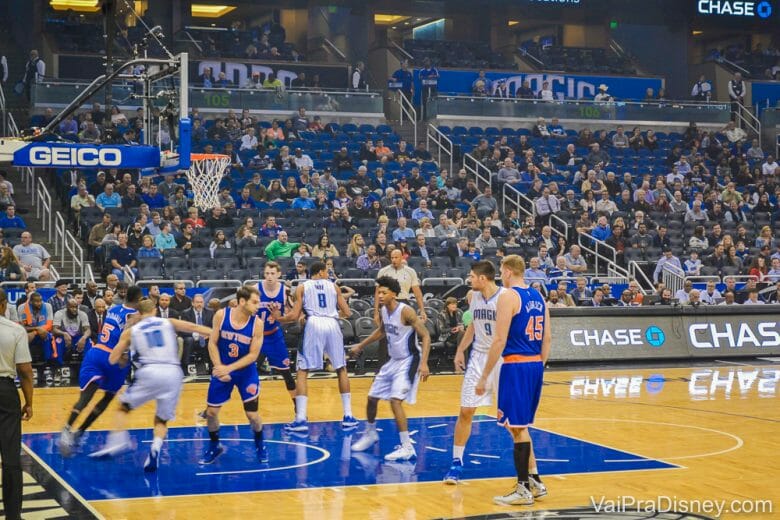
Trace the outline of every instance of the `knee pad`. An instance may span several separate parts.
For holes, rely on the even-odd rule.
[[[290,370],[279,371],[284,379],[285,385],[287,390],[291,391],[296,389],[296,383]]]
[[[255,398],[255,399],[243,403],[243,407],[246,412],[257,412],[259,408],[259,398]]]

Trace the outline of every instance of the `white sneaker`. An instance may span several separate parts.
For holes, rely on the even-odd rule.
[[[501,496],[495,496],[493,499],[494,503],[501,505],[533,505],[534,501],[533,495],[529,489],[522,484],[518,483],[512,491],[505,495]]]
[[[358,441],[354,443],[351,447],[352,451],[356,451],[360,452],[366,450],[375,444],[379,439],[378,433],[372,429],[370,430],[366,430]]]
[[[75,443],[74,436],[69,427],[66,426],[62,431],[58,443],[59,451],[63,457],[68,457],[72,455],[73,448]]]
[[[541,481],[529,476],[529,486],[533,496],[535,499],[543,497],[547,495],[548,491],[545,484]]]
[[[395,450],[384,457],[385,461],[407,461],[416,458],[416,452],[413,446],[411,444],[407,445],[403,445],[397,446]]]
[[[104,448],[90,454],[89,457],[95,458],[115,456],[124,452],[132,449],[132,445],[130,441],[129,433],[125,431],[120,432],[113,432],[109,433],[106,444]]]

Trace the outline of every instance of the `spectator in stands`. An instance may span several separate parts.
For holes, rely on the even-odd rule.
[[[407,227],[407,218],[403,216],[397,219],[397,227],[392,233],[392,237],[394,242],[400,242],[404,238],[410,240],[415,238],[415,234],[413,230]]]
[[[218,228],[222,228],[224,229],[229,228],[233,226],[233,220],[220,205],[216,207],[212,208],[212,212],[211,216],[207,220],[207,227],[211,229],[212,231]]]
[[[485,227],[482,231],[480,235],[474,240],[474,245],[483,255],[485,248],[497,248],[498,246],[496,240],[492,236],[490,227]]]
[[[767,179],[777,175],[780,171],[780,165],[776,162],[774,157],[770,154],[771,155],[767,155],[766,160],[762,163],[761,170],[762,175]]]
[[[729,121],[726,125],[721,132],[726,136],[730,143],[736,145],[740,145],[744,144],[745,139],[748,137],[746,132],[736,125],[734,121]]]
[[[653,247],[663,249],[671,247],[671,241],[668,235],[668,229],[664,224],[659,225],[655,235],[653,238]]]
[[[498,206],[497,200],[492,195],[492,189],[490,186],[486,186],[483,193],[478,195],[471,200],[471,207],[475,208],[480,217],[491,214]],[[466,190],[461,194],[465,194]],[[466,201],[464,197],[464,202]]]
[[[591,146],[591,150],[586,159],[588,166],[592,168],[598,164],[602,164],[604,166],[608,165],[610,161],[610,157],[608,153],[602,149],[598,143],[593,143]]]
[[[655,269],[653,273],[653,281],[657,283],[660,281],[660,276],[666,266],[671,268],[673,273],[682,274],[683,271],[680,259],[673,255],[672,249],[668,247],[663,249],[662,256],[657,260]]]
[[[616,131],[612,138],[612,144],[613,148],[618,149],[626,149],[630,146],[629,137],[625,134],[623,126],[618,126]]]
[[[11,282],[24,280],[24,275],[18,261],[11,248],[4,244],[0,249],[0,282]]]
[[[617,206],[614,201],[610,197],[610,193],[605,189],[600,192],[601,197],[602,198],[595,203],[595,208],[596,212],[601,214],[605,213],[609,215],[618,210]]]
[[[88,121],[84,129],[78,134],[79,140],[82,143],[88,143],[99,144],[101,141],[101,133],[99,129],[93,121]]]
[[[587,271],[588,266],[584,258],[581,254],[581,248],[577,245],[572,245],[569,250],[569,253],[565,254],[564,257],[566,261],[566,268],[576,273],[582,273]]]
[[[426,261],[426,266],[430,267],[434,253],[431,247],[426,245],[426,238],[424,234],[418,233],[416,236],[416,242],[412,247],[410,251],[410,256],[419,257],[423,257]]]
[[[515,166],[510,158],[505,159],[501,168],[499,169],[496,177],[499,182],[509,183],[511,184],[516,183],[521,181],[521,177],[520,173]]]
[[[102,193],[97,196],[95,200],[97,206],[102,210],[109,208],[118,208],[122,207],[122,203],[121,196],[114,191],[114,186],[110,183],[106,183]]]
[[[597,219],[597,224],[591,231],[591,235],[598,241],[607,241],[612,235],[612,230],[609,224],[607,217],[602,215]]]
[[[776,282],[780,281],[780,258],[776,257],[771,257],[771,268],[766,274],[765,279],[770,282]]]
[[[297,250],[301,243],[288,241],[288,235],[286,231],[280,231],[277,236],[277,238],[268,244],[265,249],[265,255],[270,260],[274,260],[281,257],[291,257],[293,252]]]
[[[5,214],[0,220],[0,228],[12,228],[25,229],[27,228],[26,224],[22,218],[16,214],[16,209],[14,205],[8,205],[5,210]]]
[[[548,279],[546,273],[541,267],[541,263],[538,257],[532,257],[529,263],[529,267],[525,270],[524,277],[529,284],[535,281],[541,282],[541,283],[546,285],[548,283]]]
[[[760,255],[756,255],[752,260],[751,264],[748,271],[748,275],[755,278],[759,283],[767,281],[769,271],[766,258]],[[741,262],[740,265],[741,268]]]
[[[309,210],[316,209],[316,206],[313,200],[309,196],[309,191],[305,188],[301,188],[298,193],[299,193],[298,197],[293,200],[291,206],[294,209]]]
[[[747,299],[743,303],[743,305],[762,305],[766,303],[759,299],[759,289],[754,288],[749,291]]]
[[[587,286],[587,279],[581,276],[576,278],[576,286],[569,294],[573,300],[576,306],[582,306],[593,297],[593,293],[591,291]]]
[[[137,262],[136,258],[136,254],[134,250],[128,246],[128,234],[121,232],[118,236],[118,242],[116,246],[112,248],[109,257],[110,265],[111,263],[112,273],[116,275],[120,281],[124,281],[127,269],[132,273],[134,277],[137,277],[138,271],[136,267]]]
[[[598,88],[598,93],[594,97],[594,101],[599,104],[605,104],[610,103],[614,101],[613,97],[607,93],[609,87],[605,84],[601,84]]]
[[[46,65],[42,58],[39,57],[38,51],[33,49],[29,54],[29,59],[25,66],[25,72],[22,81],[24,85],[25,94],[28,100],[31,100],[31,90],[33,84],[37,84],[42,82],[46,73]],[[3,68],[7,70],[7,66]]]
[[[421,199],[417,208],[413,211],[411,216],[413,220],[421,221],[423,218],[434,219],[433,215],[430,209],[428,209],[428,201],[425,199]]]
[[[150,235],[143,235],[142,242],[142,246],[137,250],[136,255],[136,259],[145,258],[162,258],[161,251],[154,246],[154,238]],[[190,249],[191,246],[188,246],[184,249]]]
[[[209,246],[209,250],[212,258],[215,258],[216,250],[221,249],[232,249],[232,245],[230,241],[226,236],[224,230],[220,229],[215,231],[213,239]]]
[[[692,208],[687,211],[685,215],[684,219],[686,223],[691,222],[706,222],[710,220],[707,214],[707,210],[702,208],[702,201],[697,199],[693,201]]]
[[[591,302],[585,301],[582,306],[599,307],[607,307],[611,306],[614,300],[607,297],[609,293],[605,292],[603,288],[598,288],[593,291]]]
[[[165,221],[160,224],[160,233],[156,235],[155,240],[155,246],[162,252],[168,249],[173,249],[177,247],[175,239],[171,232],[171,227],[169,222]]]
[[[696,250],[691,250],[689,254],[689,258],[685,260],[683,266],[686,276],[700,276],[701,272],[702,264],[701,260],[699,258],[699,252]]]
[[[31,232],[25,231],[20,236],[21,242],[13,247],[13,252],[18,259],[27,279],[34,279],[40,281],[47,281],[51,279],[51,275],[49,270],[50,260],[50,256],[47,250],[39,244],[33,243]]]
[[[399,91],[410,101],[413,101],[414,83],[412,73],[408,70],[408,61],[401,61],[401,68],[397,70],[392,74],[391,79],[392,80],[401,84]]]

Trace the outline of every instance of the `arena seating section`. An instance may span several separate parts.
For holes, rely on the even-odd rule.
[[[636,74],[636,69],[628,58],[619,56],[610,49],[586,47],[572,47],[555,44],[553,37],[544,37],[537,41],[533,40],[526,41],[521,44],[520,48],[541,62],[540,68],[544,70],[564,71],[574,73]]]
[[[480,42],[447,41],[439,40],[408,39],[404,41],[404,49],[414,57],[414,65],[421,66],[426,58],[430,59],[433,64],[439,67],[468,68],[512,69],[516,69],[513,59],[491,49],[488,43]]]

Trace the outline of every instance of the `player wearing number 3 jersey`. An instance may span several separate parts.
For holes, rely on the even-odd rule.
[[[325,263],[315,261],[310,268],[310,279],[297,286],[294,306],[291,311],[282,316],[277,308],[272,317],[280,323],[296,322],[305,313],[306,319],[303,342],[297,356],[296,403],[296,416],[294,422],[285,426],[286,430],[303,434],[308,432],[307,411],[308,394],[307,389],[307,377],[309,371],[323,369],[323,354],[327,355],[338,375],[338,382],[344,413],[342,427],[353,428],[358,424],[352,415],[350,386],[346,367],[343,336],[338,319],[340,310],[344,318],[349,317],[351,312],[345,299],[336,285],[328,279],[328,273]]]

